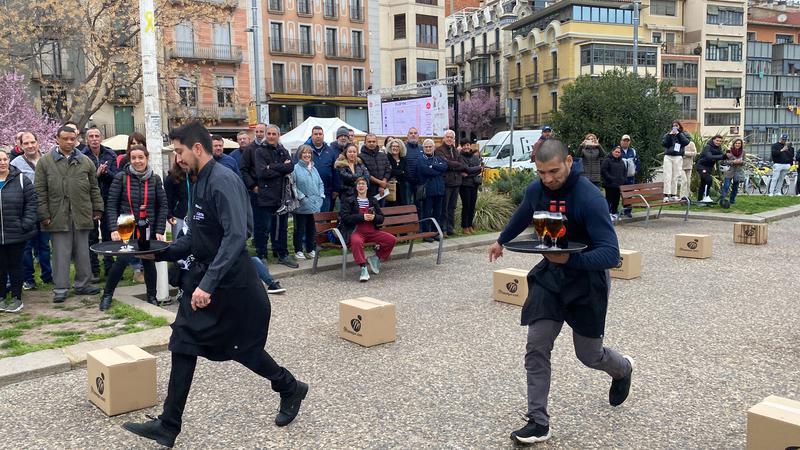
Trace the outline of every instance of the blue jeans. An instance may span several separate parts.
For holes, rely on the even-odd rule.
[[[274,280],[271,275],[269,271],[267,266],[257,257],[250,257],[258,273],[259,278],[266,284],[269,286],[273,284]]]
[[[330,212],[331,210],[331,198],[332,194],[330,193],[325,193],[325,197],[324,197],[320,212]]]
[[[27,242],[23,251],[23,256],[22,260],[24,281],[32,283],[35,282],[34,277],[34,269],[33,256],[35,255],[39,262],[41,270],[40,274],[42,282],[47,283],[52,282],[52,270],[50,262],[50,234],[46,232],[41,231],[37,223],[37,233]]]
[[[731,187],[731,184],[733,184],[731,191],[730,200],[730,204],[734,204],[738,192],[739,184],[738,182],[732,182],[732,178],[724,178],[722,187],[721,198],[726,198],[728,191]]]
[[[265,209],[257,205],[257,196],[251,192],[250,197],[254,223],[252,241],[258,256],[263,259],[267,254],[267,244],[269,228],[268,229],[267,215]]]
[[[422,208],[421,219],[430,218],[435,218],[441,227],[443,226],[442,217],[443,204],[444,200],[444,195],[428,195],[422,202]],[[436,231],[435,227],[431,221],[425,221],[420,224],[420,227],[423,232]]]

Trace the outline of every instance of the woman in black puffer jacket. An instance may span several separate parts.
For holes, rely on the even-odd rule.
[[[621,157],[621,147],[615,147],[610,156],[603,161],[601,168],[601,175],[612,220],[617,220],[618,216],[618,209],[620,197],[620,186],[624,185],[626,181],[627,169],[624,161]]]
[[[6,152],[0,150],[0,311],[9,312],[16,312],[22,309],[22,303],[21,299],[23,279],[22,255],[26,242],[33,237],[36,231],[37,215],[36,197],[33,183],[16,168],[10,165],[10,158]],[[6,281],[10,276],[11,284],[11,301],[5,299],[8,293]]]
[[[132,146],[129,152],[130,164],[118,173],[111,186],[106,210],[109,226],[112,232],[112,239],[116,241],[121,240],[117,228],[117,220],[120,215],[131,214],[138,219],[141,206],[144,206],[151,231],[151,239],[164,240],[167,216],[169,211],[164,187],[160,175],[154,174],[148,163],[149,153],[144,146]],[[132,257],[120,256],[116,260],[108,274],[99,309],[105,311],[110,307],[114,291]],[[144,272],[148,303],[158,305],[156,298],[156,276],[155,261],[143,259]]]

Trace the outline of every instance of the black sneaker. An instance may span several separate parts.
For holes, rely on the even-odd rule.
[[[521,443],[528,444],[543,442],[549,439],[551,435],[550,434],[549,426],[536,423],[531,419],[529,419],[528,423],[522,428],[511,433],[511,439]]]
[[[275,424],[280,427],[289,425],[296,417],[299,412],[300,407],[303,400],[307,395],[309,388],[308,384],[298,381],[295,393],[291,396],[286,398],[281,398],[279,411],[275,420]]]
[[[149,421],[143,423],[125,422],[122,426],[122,428],[139,436],[156,441],[160,445],[171,448],[173,447],[178,433],[170,431],[163,426],[160,419],[154,417],[149,415],[146,415]]]
[[[618,406],[625,402],[629,395],[631,386],[633,367],[634,369],[634,362],[632,358],[628,356],[622,356],[630,362],[631,369],[630,373],[625,377],[615,380],[613,380],[609,391],[609,403],[613,406]]]
[[[99,306],[99,310],[101,311],[105,311],[109,309],[112,303],[112,294],[104,293],[101,298]]]
[[[80,295],[94,295],[99,294],[101,290],[98,287],[90,285],[87,285],[82,288],[76,289],[74,290],[75,294]]]
[[[299,264],[293,259],[287,255],[288,256],[281,257],[278,259],[278,263],[286,266],[292,268],[298,268]]]
[[[269,285],[268,284],[267,290],[268,294],[281,294],[286,292],[286,289],[282,287],[278,281],[276,281]]]
[[[53,302],[58,304],[60,303],[64,303],[67,297],[67,292],[62,292],[64,293],[54,293]]]
[[[100,277],[99,273],[94,273],[91,278],[91,283],[99,283],[100,281]]]

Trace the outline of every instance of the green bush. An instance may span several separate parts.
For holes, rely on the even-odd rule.
[[[519,205],[522,201],[525,191],[530,184],[538,178],[537,174],[534,170],[528,169],[518,169],[520,170],[502,171],[488,185],[489,188],[500,194],[504,194],[509,196],[514,206]]]
[[[501,231],[508,222],[516,207],[509,196],[505,194],[501,194],[493,191],[485,189],[479,192],[476,203],[476,211],[474,221],[474,227],[480,230],[495,231]]]

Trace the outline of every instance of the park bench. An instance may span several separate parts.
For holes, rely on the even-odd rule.
[[[438,249],[436,265],[441,263],[444,235],[437,221],[433,217],[419,220],[416,205],[407,205],[381,208],[384,218],[382,225],[378,228],[395,236],[398,243],[409,242],[407,258],[411,257],[415,239],[421,239],[438,237]],[[331,248],[342,250],[342,276],[346,278],[346,271],[348,248],[341,233],[337,228],[339,217],[337,212],[314,213],[314,218],[316,233],[316,250],[311,273],[316,273],[319,255],[322,249]],[[420,230],[420,222],[429,221],[435,226],[436,231],[424,232]],[[376,244],[368,242],[365,246]]]
[[[658,207],[656,218],[660,217],[661,212],[664,206],[679,205],[686,205],[684,220],[688,220],[690,201],[686,196],[677,201],[672,201],[664,202],[663,186],[663,182],[654,182],[648,183],[625,185],[620,187],[622,201],[624,208],[631,208],[642,207],[646,208],[646,223],[648,222],[652,208]]]

